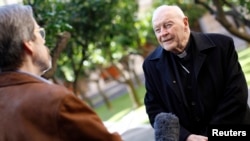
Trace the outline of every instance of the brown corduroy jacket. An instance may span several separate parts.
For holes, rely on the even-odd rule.
[[[32,75],[21,72],[4,72],[0,74],[0,141],[120,141],[122,140],[120,135],[116,133],[110,133],[106,128],[96,113],[86,104],[65,88],[61,86],[53,84],[46,80]]]

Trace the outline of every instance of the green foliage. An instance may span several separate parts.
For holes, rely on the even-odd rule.
[[[52,49],[53,48],[56,46],[56,40],[57,34],[58,34],[64,31],[72,31],[72,27],[69,23],[67,17],[71,16],[67,13],[69,12],[65,11],[65,5],[61,2],[56,1],[58,0],[23,0],[24,5],[25,4],[28,4],[32,6],[36,20],[40,26],[44,27],[46,31],[46,43],[48,47]]]
[[[152,26],[152,22],[151,22],[153,10],[151,7],[150,9],[148,9],[144,14],[143,12],[143,16],[138,19],[135,24],[135,26],[137,30],[139,38],[139,41],[140,45],[145,45],[143,44],[149,43],[155,45],[159,44],[158,43],[155,36]]]
[[[250,10],[249,12],[250,9],[250,1],[248,0],[239,0],[240,5],[246,7],[246,8],[248,11],[249,14]]]
[[[136,14],[138,10],[138,6],[136,1],[132,0],[123,1],[115,0],[60,0],[62,1],[54,0],[24,0],[24,4],[28,4],[32,5],[34,10],[36,19],[41,26],[44,26],[47,32],[48,36],[46,37],[47,45],[52,48],[56,46],[56,35],[64,31],[69,31],[72,36],[65,51],[61,55],[58,64],[57,75],[64,76],[68,76],[68,74],[73,74],[74,76],[69,78],[74,79],[80,74],[84,74],[86,70],[95,68],[96,64],[106,64],[118,60],[123,56],[132,51],[136,51],[139,36],[135,27],[135,22],[137,19]]]

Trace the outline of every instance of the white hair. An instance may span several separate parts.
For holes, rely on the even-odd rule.
[[[152,20],[154,19],[155,15],[156,15],[161,12],[163,11],[161,10],[171,10],[175,11],[176,15],[176,16],[180,16],[182,18],[186,17],[184,13],[180,7],[176,5],[162,5],[158,7],[154,10]]]

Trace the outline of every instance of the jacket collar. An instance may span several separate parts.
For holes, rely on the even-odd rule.
[[[177,82],[179,75],[174,75],[176,74],[175,72],[177,64],[174,64],[174,56],[173,54],[169,52],[164,50],[163,48],[159,46],[150,56],[148,59],[152,61],[154,60],[157,61],[156,66],[159,71],[159,72],[164,79],[164,81],[168,83],[179,99],[180,100],[184,100],[184,105],[188,108],[187,100],[186,102],[184,97],[183,99],[184,94],[183,90],[181,88],[180,83]],[[206,34],[191,32],[190,36],[194,37],[193,38],[193,43],[192,47],[195,46],[195,51],[193,55],[197,58],[194,61],[194,74],[197,79],[201,67],[206,57],[206,55],[205,51],[211,48],[215,47],[215,44],[210,40]],[[170,67],[166,67],[168,66],[172,66],[172,68]]]
[[[190,36],[192,36],[195,44],[197,48],[197,49],[199,52],[203,52],[203,51],[208,49],[211,48],[215,47],[215,45],[213,41],[208,38],[206,34],[195,32],[191,32]],[[158,47],[157,50],[159,50],[153,53],[155,54],[151,54],[153,55],[149,58],[149,60],[153,60],[158,59],[162,57],[164,51],[165,51],[162,47]]]
[[[43,82],[49,84],[51,84],[51,82],[41,77],[33,75],[28,73],[17,71],[12,71],[8,72],[1,72],[0,75],[0,87],[15,85],[18,85],[28,83],[39,83]]]

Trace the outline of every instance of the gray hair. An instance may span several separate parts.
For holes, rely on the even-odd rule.
[[[21,66],[24,59],[24,55],[23,42],[35,39],[34,32],[35,25],[35,21],[33,17],[33,12],[31,6],[26,5],[14,4],[10,4],[12,5],[1,6],[0,9],[0,70],[3,71],[16,70]]]

